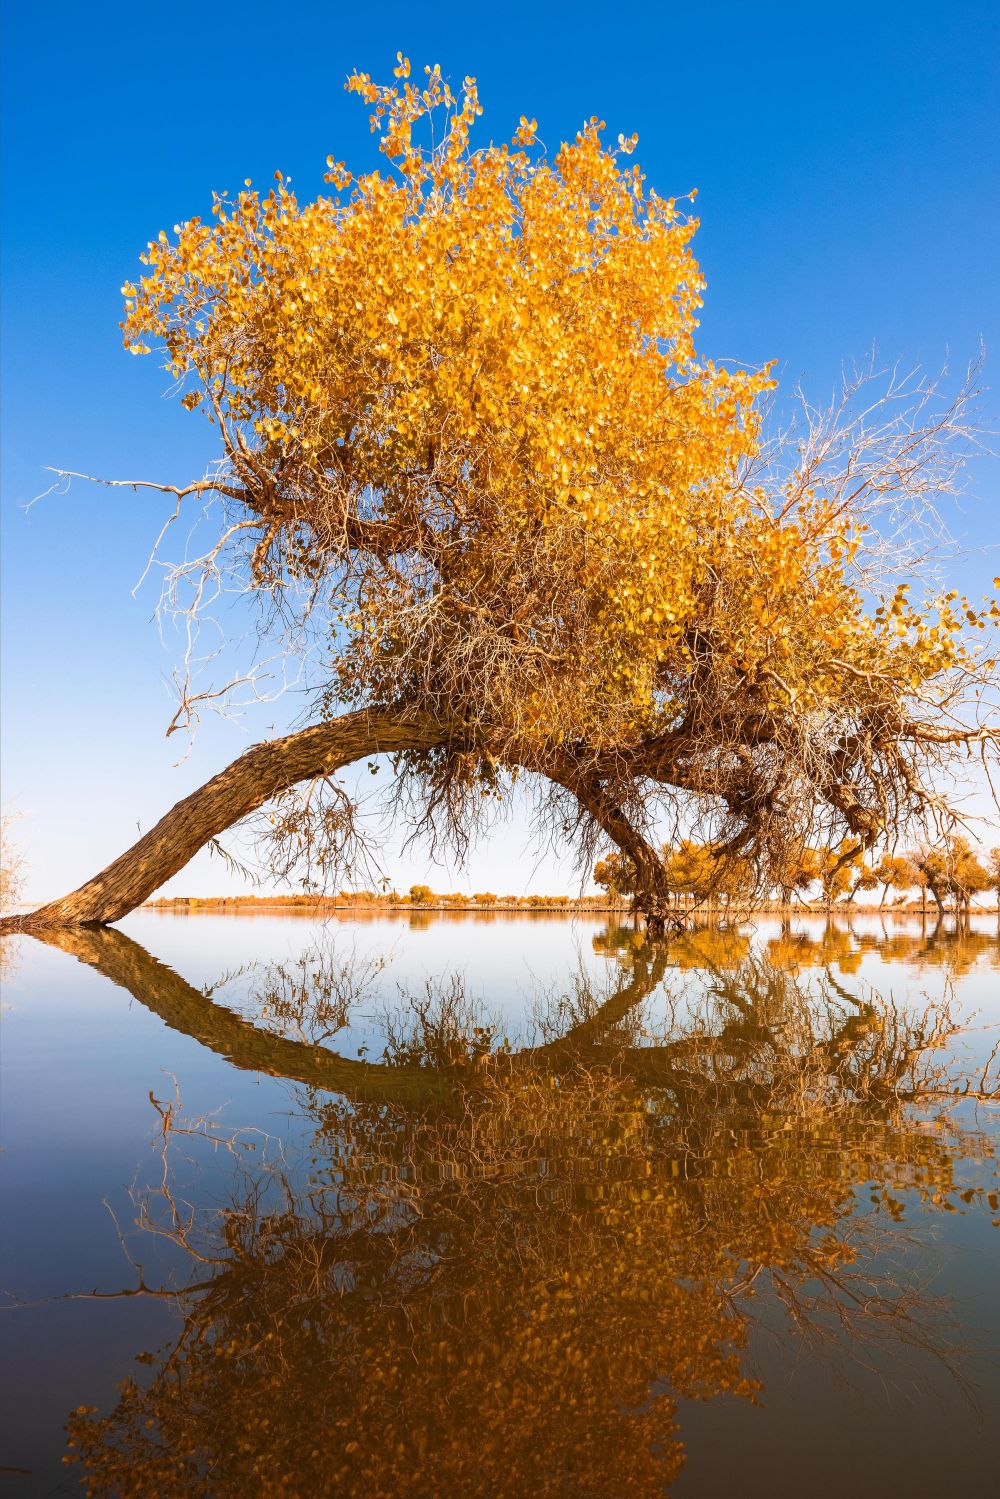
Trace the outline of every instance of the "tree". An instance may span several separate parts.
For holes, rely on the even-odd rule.
[[[709,845],[701,845],[690,839],[682,839],[676,847],[664,844],[660,854],[666,898],[682,905],[689,901],[714,904],[721,895],[728,899],[745,897],[753,890],[754,878],[746,860],[726,854]],[[613,854],[594,865],[594,880],[614,898],[642,895],[642,884],[634,862],[626,856]]]
[[[912,857],[922,888],[931,892],[938,909],[939,917],[944,915],[946,898],[948,893],[948,873],[946,852],[941,848],[921,846],[913,853]]]
[[[989,866],[990,886],[997,896],[998,904],[998,911],[1000,911],[1000,846],[991,850]]]
[[[903,892],[913,887],[917,882],[916,872],[911,860],[903,856],[884,855],[875,869],[876,884],[884,886],[879,908],[884,907],[890,889]]]
[[[968,911],[973,896],[989,888],[989,875],[966,838],[960,835],[954,835],[938,846],[922,846],[913,853],[912,859],[920,884],[931,891],[938,908],[939,916],[944,914],[946,901],[951,898],[959,911]]]
[[[690,839],[682,839],[675,849],[667,848],[662,851],[668,886],[680,896],[699,903],[706,900],[717,888],[717,883],[720,873],[720,863],[713,849],[699,844]]]
[[[1000,616],[996,600],[976,606],[950,592],[910,601],[906,526],[952,485],[968,425],[969,384],[951,401],[933,383],[891,372],[854,375],[826,410],[807,405],[786,446],[765,438],[761,401],[774,386],[770,369],[743,372],[697,356],[693,339],[704,284],[690,245],[697,226],[684,203],[649,191],[626,138],[610,149],[596,118],[548,159],[524,117],[513,143],[470,148],[479,103],[473,79],[458,100],[435,68],[417,88],[403,59],[392,87],[355,73],[346,85],[368,104],[388,167],[357,178],[330,157],[327,194],[301,203],[282,174],[267,194],[249,187],[148,245],[142,278],[125,286],[124,342],[137,355],[161,348],[187,408],[204,411],[219,437],[219,460],[207,477],[182,487],[149,483],[182,507],[205,500],[222,519],[209,550],[172,574],[169,598],[193,591],[193,613],[222,586],[244,590],[285,645],[308,640],[317,669],[312,725],[252,750],[178,806],[106,871],[29,919],[29,924],[110,922],[128,911],[235,821],[278,799],[273,827],[285,871],[298,849],[329,878],[356,846],[357,830],[332,773],[355,760],[388,753],[427,830],[463,846],[521,770],[538,786],[541,825],[575,841],[588,862],[608,840],[635,864],[638,902],[656,926],[670,898],[654,828],[662,813],[701,820],[707,844],[766,870],[819,831],[863,849],[941,807],[931,785],[936,767],[973,743],[995,753],[1000,728],[983,716],[997,659],[984,635]],[[195,723],[200,703],[224,690],[185,681],[172,729]],[[881,512],[892,513],[893,553],[878,540]]]
[[[829,909],[842,896],[848,893],[856,877],[859,863],[860,847],[845,839],[835,848],[816,849],[816,878],[820,885],[824,905]]]
[[[593,877],[596,884],[606,891],[611,898],[615,899],[633,895],[636,888],[636,871],[634,863],[619,854],[610,854],[607,858],[598,861],[594,866]]]
[[[852,904],[860,891],[872,891],[880,884],[876,868],[861,860],[852,872],[854,876],[847,899],[847,904]]]
[[[973,896],[990,888],[990,876],[966,837],[955,835],[948,842],[948,887],[958,909],[968,913]]]
[[[7,911],[20,900],[24,881],[24,861],[22,853],[12,837],[11,832],[15,817],[5,813],[0,819],[0,913]]]
[[[805,847],[796,848],[789,846],[775,863],[772,872],[774,884],[780,894],[782,906],[790,906],[793,894],[806,890],[818,877],[818,857],[816,851]]]

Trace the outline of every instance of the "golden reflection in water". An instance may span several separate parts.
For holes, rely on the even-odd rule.
[[[1000,969],[1000,925],[992,931],[973,928],[969,922],[922,923],[918,930],[894,930],[892,920],[879,919],[880,930],[872,932],[861,921],[849,922],[839,919],[826,921],[820,933],[791,919],[782,922],[780,932],[765,943],[768,960],[777,968],[797,973],[809,968],[836,968],[845,975],[858,973],[865,957],[873,955],[885,963],[905,963],[914,970],[938,969],[958,978],[978,964]],[[678,968],[690,970],[706,967],[728,967],[748,956],[751,945],[748,927],[718,921],[694,926],[672,939],[671,963]],[[619,954],[641,947],[646,940],[643,932],[632,925],[612,923],[594,937],[595,950]],[[869,921],[879,916],[878,910],[865,913]]]
[[[295,1078],[305,1142],[300,1157],[261,1164],[233,1137],[234,1188],[225,1206],[190,1210],[172,1191],[173,1158],[208,1128],[162,1104],[163,1186],[138,1203],[138,1227],[170,1237],[191,1260],[177,1341],[150,1358],[147,1378],[126,1381],[112,1412],[80,1411],[70,1420],[70,1453],[92,1495],[651,1495],[669,1488],[684,1463],[677,1399],[756,1394],[740,1365],[752,1317],[765,1305],[802,1338],[880,1339],[947,1352],[947,1326],[888,1264],[892,1237],[916,1214],[997,1210],[995,1162],[988,1136],[945,1112],[964,1081],[938,1059],[957,1029],[946,1007],[909,1012],[876,996],[853,997],[832,973],[807,990],[793,971],[748,955],[734,936],[696,936],[701,965],[711,964],[706,1002],[650,1039],[633,1019],[669,967],[687,961],[678,948],[626,943],[618,987],[595,995],[584,982],[541,1007],[537,1045],[499,1048],[456,982],[399,1000],[378,1066],[333,1056],[304,1028],[310,988],[298,971],[268,972],[256,1005],[268,1011],[278,991],[291,999],[280,1023],[301,1039],[265,1031],[220,1009],[118,932],[62,934],[58,942],[234,1062]],[[335,1031],[354,983],[349,968],[332,966],[316,999],[316,1026]],[[989,1068],[969,1092],[996,1097],[996,1077]]]

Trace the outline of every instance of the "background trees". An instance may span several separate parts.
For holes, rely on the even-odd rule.
[[[16,819],[11,814],[4,814],[0,819],[0,913],[10,910],[21,898],[24,876],[24,860],[20,850],[14,839],[12,830]]]
[[[955,835],[948,842],[949,890],[958,907],[968,912],[972,897],[990,888],[989,874],[966,838]]]
[[[990,888],[990,876],[964,836],[953,835],[940,847],[920,846],[912,856],[919,883],[931,893],[940,913],[949,899],[960,910],[968,911],[973,896]]]
[[[991,850],[988,867],[990,882],[990,888],[995,892],[1000,904],[1000,847]]]
[[[594,866],[593,875],[595,883],[607,892],[609,896],[616,898],[634,895],[636,886],[636,873],[635,866],[621,854],[611,854],[606,858],[598,861]]]
[[[884,887],[879,906],[884,906],[889,893],[892,889],[902,895],[917,884],[917,871],[911,858],[895,855],[884,855],[875,869],[876,884]]]
[[[956,834],[937,847],[924,846],[909,856],[887,854],[867,862],[848,839],[833,847],[801,849],[772,872],[772,883],[765,894],[787,907],[795,894],[806,900],[812,890],[829,910],[838,902],[852,904],[860,892],[883,888],[879,908],[883,908],[891,890],[904,897],[913,888],[931,891],[942,914],[949,903],[967,914],[974,896],[1000,887],[1000,849],[993,850],[987,868],[966,838]],[[661,855],[666,883],[673,900],[679,904],[714,905],[719,899],[746,900],[756,887],[751,872],[738,861],[729,860],[712,847],[683,839],[675,850],[665,844]],[[614,897],[629,897],[636,889],[635,869],[619,854],[595,864],[594,881]]]

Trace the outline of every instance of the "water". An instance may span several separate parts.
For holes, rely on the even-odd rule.
[[[2,1063],[3,1492],[13,1495],[648,1495],[927,1495],[956,1480],[992,1492],[1000,1401],[1000,1103],[953,1094],[991,1090],[1000,1006],[996,917],[977,918],[965,933],[861,913],[849,928],[808,918],[702,931],[657,950],[607,921],[541,916],[222,917],[139,913],[115,931],[7,941]]]

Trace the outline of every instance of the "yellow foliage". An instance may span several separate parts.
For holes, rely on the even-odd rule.
[[[760,398],[773,387],[771,371],[728,368],[698,356],[694,340],[705,285],[691,246],[697,226],[687,203],[657,194],[632,159],[635,136],[608,147],[596,117],[549,158],[524,114],[511,142],[473,148],[470,135],[481,110],[473,78],[457,97],[436,67],[418,85],[401,55],[390,87],[356,72],[346,86],[367,105],[387,166],[358,176],[328,157],[329,195],[302,202],[279,171],[271,188],[215,197],[210,220],[192,219],[149,244],[139,285],[125,284],[124,340],[134,352],[165,345],[169,368],[221,432],[227,466],[217,485],[252,531],[252,585],[270,592],[297,578],[326,591],[333,610],[328,706],[386,702],[433,712],[477,733],[500,763],[528,763],[546,748],[627,759],[664,734],[688,727],[704,764],[642,772],[741,809],[764,806],[760,763],[747,768],[756,742],[770,745],[779,783],[782,763],[869,840],[918,795],[910,784],[847,795],[843,766],[819,764],[835,734],[863,721],[865,777],[903,776],[887,746],[911,733],[914,701],[930,710],[953,702],[956,677],[984,670],[966,638],[998,617],[995,602],[980,612],[952,593],[915,605],[904,585],[875,597],[863,563],[872,539],[863,500],[886,489],[869,466],[857,484],[825,483],[813,460],[777,481],[762,461]],[[907,488],[906,447],[896,442],[894,483]]]

